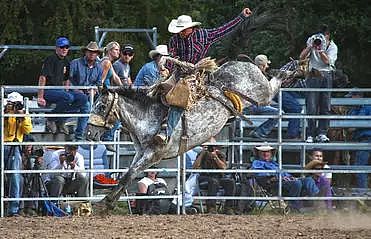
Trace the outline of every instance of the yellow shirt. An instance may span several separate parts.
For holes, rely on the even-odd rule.
[[[28,134],[31,133],[32,129],[32,125],[31,118],[29,117],[25,117],[22,119],[18,119],[18,123],[16,117],[9,117],[4,119],[4,141],[7,142],[13,142],[16,138],[18,142],[22,142],[24,134]],[[16,128],[17,126],[18,124],[18,128]]]

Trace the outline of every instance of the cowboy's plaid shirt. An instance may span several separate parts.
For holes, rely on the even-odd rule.
[[[196,63],[205,57],[211,45],[225,36],[237,27],[241,23],[247,18],[242,13],[235,18],[222,26],[217,28],[211,29],[195,28],[195,29],[188,38],[182,38],[179,33],[172,36],[169,42],[169,51],[171,56],[179,58],[179,60],[189,62],[194,64]]]

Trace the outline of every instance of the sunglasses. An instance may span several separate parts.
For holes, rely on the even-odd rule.
[[[62,49],[69,49],[69,48],[68,44],[67,46],[62,46],[58,48]]]
[[[131,52],[124,52],[121,54],[129,56],[133,56],[135,54]]]

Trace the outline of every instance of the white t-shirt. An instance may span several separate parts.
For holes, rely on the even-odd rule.
[[[328,172],[330,173],[322,173],[322,177],[323,175],[326,179],[330,179],[331,181],[332,177],[332,173]],[[324,169],[330,169],[330,168],[326,163],[324,166]]]
[[[167,184],[165,180],[161,178],[156,178],[156,180],[154,181],[151,179],[147,177],[145,177],[141,179],[138,183],[142,183],[147,186],[148,189],[148,186],[154,184],[154,183],[158,184],[156,183],[161,183],[167,186]]]

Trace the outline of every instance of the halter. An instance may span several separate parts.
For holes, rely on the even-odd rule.
[[[116,92],[112,93],[112,95],[109,91],[108,96],[108,100],[111,101],[106,103],[109,104],[109,108],[106,110],[106,114],[104,116],[95,114],[91,114],[89,122],[91,124],[99,127],[112,128],[113,125],[110,123],[108,123],[108,120],[113,116],[117,118],[118,119],[120,118],[119,113],[117,110],[118,93]]]

